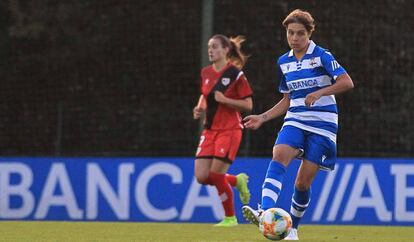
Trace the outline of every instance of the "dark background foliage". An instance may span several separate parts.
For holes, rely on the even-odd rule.
[[[175,1],[126,0],[116,1],[106,0],[62,1],[40,0],[36,1],[11,0],[0,2],[0,70],[1,78],[0,99],[0,152],[5,156],[192,156],[198,139],[199,122],[192,120],[192,109],[199,95],[199,75],[202,51],[206,51],[206,43],[201,43],[202,1],[181,0]],[[414,26],[410,21],[414,2],[405,0],[366,2],[357,0],[343,1],[291,1],[215,0],[214,6],[213,32],[230,36],[245,35],[247,39],[243,48],[251,56],[244,70],[254,90],[254,112],[259,113],[271,107],[281,96],[277,91],[276,58],[288,50],[281,21],[294,8],[308,9],[314,16],[317,24],[312,40],[330,50],[354,79],[355,90],[337,97],[340,111],[340,130],[338,140],[339,156],[384,157],[405,157],[414,155],[413,101],[414,86],[412,73],[414,53],[410,39],[414,37]],[[240,152],[240,156],[269,156],[282,118],[267,123],[256,132],[246,132]]]

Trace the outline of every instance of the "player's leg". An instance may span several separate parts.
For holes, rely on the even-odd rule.
[[[307,207],[309,206],[311,193],[311,185],[316,175],[319,170],[319,166],[309,160],[303,159],[299,168],[295,183],[290,212],[292,217],[293,228],[297,228],[299,224],[300,220],[303,216]]]
[[[210,171],[210,175],[214,177],[215,185],[219,193],[219,196],[222,201],[222,203],[225,213],[225,217],[223,221],[216,225],[220,226],[224,226],[228,227],[237,225],[237,220],[235,216],[234,207],[234,202],[232,186],[230,185],[231,183],[237,187],[238,185],[238,177],[227,173],[230,166],[235,158],[241,142],[242,130],[230,130],[226,131],[220,131],[217,136],[215,140],[215,154]]]
[[[336,144],[328,138],[317,134],[310,133],[307,138],[305,146],[305,151],[303,160],[299,169],[295,183],[290,212],[293,221],[291,233],[286,238],[286,240],[298,240],[298,236],[297,231],[300,221],[309,205],[311,194],[311,185],[316,175],[320,169],[330,170],[334,167],[336,159]]]
[[[242,138],[242,131],[238,129],[234,130],[223,131],[219,132],[215,141],[216,151],[215,156],[225,161],[232,163],[233,160],[235,160]],[[240,199],[243,204],[248,204],[250,200],[250,192],[248,188],[248,180],[249,178],[247,174],[241,173],[237,175],[230,174],[226,173],[226,179],[229,184],[237,189],[239,193]]]
[[[215,225],[217,226],[229,227],[237,225],[237,220],[235,216],[234,205],[234,201],[232,188],[226,179],[226,173],[231,163],[221,159],[214,158],[210,172],[210,178],[214,184],[218,192],[219,197],[220,197],[225,214],[225,218],[219,223]]]
[[[298,154],[298,149],[292,147],[288,145],[283,144],[279,144],[273,147],[273,157],[271,162],[270,162],[262,188],[262,197],[261,206],[264,211],[270,208],[275,207],[280,193],[281,191],[283,182],[287,167],[290,163]]]
[[[284,177],[286,172],[286,168],[292,159],[296,157],[298,153],[297,149],[284,144],[280,144],[273,147],[273,158],[268,167],[265,179],[263,183],[262,188],[261,208],[256,210],[248,206],[243,206],[242,211],[244,216],[249,222],[258,226],[259,224],[259,217],[262,211],[264,211],[270,208],[275,207],[281,190]]]
[[[279,133],[274,146],[273,151],[273,156],[268,168],[265,180],[262,187],[262,201],[261,205],[263,210],[266,210],[270,208],[275,207],[281,190],[286,170],[291,161],[301,153],[300,150],[304,148],[304,140],[305,138],[303,130],[296,127],[290,126],[284,126]]]
[[[270,162],[262,188],[261,210],[265,210],[269,208],[275,207],[282,187],[284,177],[286,172],[286,168],[295,157],[300,153],[300,149],[303,149],[303,144],[304,136],[303,131],[295,127],[285,125],[279,133],[273,149],[273,154],[272,161]],[[255,210],[248,206],[244,206],[242,210],[244,217],[251,223],[258,225],[258,218],[260,215],[260,211]]]
[[[292,228],[289,234],[284,240],[299,240],[297,231],[299,223],[310,203],[311,187],[314,178],[319,170],[319,166],[316,164],[305,159],[303,159],[299,168],[295,183],[294,189],[294,193],[292,197],[290,213],[292,220]]]
[[[230,185],[238,190],[240,199],[243,204],[248,204],[250,200],[250,192],[248,188],[248,184],[249,178],[246,173],[242,173],[235,175],[227,173],[226,175],[226,179]],[[224,136],[226,137],[222,139],[219,137],[219,140],[230,143],[226,157],[230,160],[235,160],[242,138],[242,130],[232,130],[221,133],[219,136]]]
[[[211,165],[213,160],[205,158],[203,159],[199,158],[201,159],[196,159],[195,162],[194,171],[197,182],[204,185],[212,185],[210,178],[209,180],[209,176]]]
[[[212,182],[209,176],[210,171],[212,164],[213,159],[215,150],[214,149],[214,140],[217,134],[218,133],[210,130],[204,130],[201,135],[200,138],[196,153],[196,157],[194,169],[194,173],[198,183],[205,185],[212,185]]]

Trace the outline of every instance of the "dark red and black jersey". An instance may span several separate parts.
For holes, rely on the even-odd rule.
[[[241,116],[238,110],[217,102],[214,97],[214,91],[221,91],[226,97],[234,99],[243,99],[252,96],[252,90],[243,72],[229,62],[220,72],[215,71],[211,65],[202,69],[201,74],[201,92],[206,100],[207,104],[206,117],[204,122],[205,128],[213,130],[241,129],[244,127],[241,123]]]

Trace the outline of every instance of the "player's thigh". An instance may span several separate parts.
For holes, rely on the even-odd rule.
[[[313,162],[309,161],[310,160],[303,159],[299,168],[298,171],[295,183],[296,188],[301,191],[304,191],[309,189],[315,177],[319,170],[319,166]]]
[[[212,162],[212,165],[210,170],[213,172],[222,174],[227,173],[228,170],[231,164],[231,163],[226,160],[215,158],[214,158]]]
[[[300,149],[304,149],[304,144],[305,138],[304,131],[296,127],[292,126],[284,126],[280,131],[274,145],[273,150],[273,159],[280,162],[286,166],[300,153]]]

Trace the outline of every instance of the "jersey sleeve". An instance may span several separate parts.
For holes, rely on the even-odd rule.
[[[208,95],[206,85],[203,85],[203,80],[205,80],[206,74],[206,68],[203,68],[200,73],[199,78],[199,87],[200,93],[204,95],[205,96],[207,96]]]
[[[241,72],[237,80],[237,87],[236,85],[238,95],[240,99],[243,99],[252,96],[253,92],[249,83],[246,77],[242,71]]]
[[[334,57],[329,51],[325,51],[322,55],[321,57],[321,61],[323,65],[324,68],[335,81],[339,75],[347,73],[346,72],[346,70],[336,61]]]
[[[278,62],[277,67],[278,71],[279,87],[279,92],[284,93],[289,93],[290,91],[286,83],[285,75],[283,73],[279,64]]]

